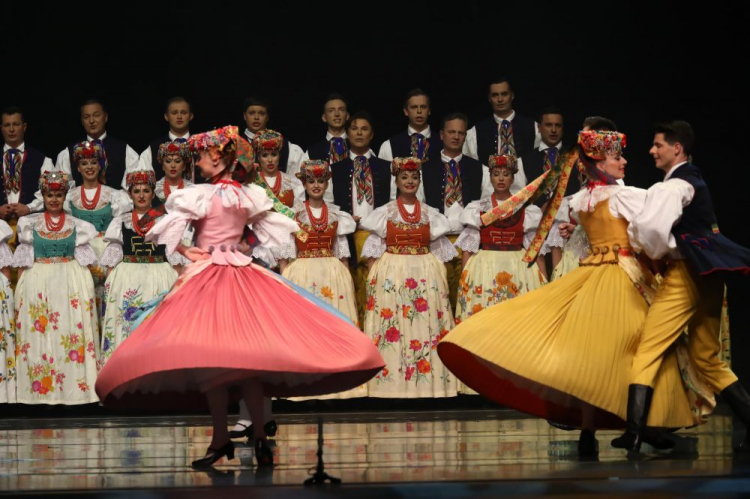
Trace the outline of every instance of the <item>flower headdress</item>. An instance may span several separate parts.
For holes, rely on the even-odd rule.
[[[278,152],[282,149],[284,141],[283,135],[276,131],[270,129],[266,129],[256,134],[253,139],[252,145],[256,155],[260,155],[263,152]]]
[[[393,159],[391,166],[391,172],[393,176],[398,176],[401,172],[406,171],[414,171],[421,172],[421,166],[422,162],[420,159],[413,157],[397,157]]]
[[[514,174],[518,172],[517,160],[514,156],[510,155],[490,155],[489,160],[488,169],[491,171],[496,168],[506,168]]]
[[[155,172],[149,169],[139,169],[126,174],[126,183],[128,191],[136,184],[145,184],[149,185],[153,189],[156,183]]]
[[[44,171],[40,176],[38,184],[39,189],[43,194],[55,191],[62,191],[66,194],[69,188],[67,173],[57,170],[52,171]]]
[[[329,180],[331,178],[332,174],[329,163],[323,160],[307,160],[302,162],[300,167],[300,171],[295,174],[298,179],[304,182],[309,181],[313,179],[317,179],[325,181]]]
[[[607,153],[614,154],[619,154],[626,145],[626,138],[625,134],[614,131],[603,131],[590,130],[579,132],[578,143],[587,157],[596,160],[605,160]]]
[[[187,140],[192,153],[207,150],[213,155],[224,156],[230,153],[236,154],[236,161],[229,165],[229,170],[234,172],[237,162],[241,164],[247,169],[253,169],[253,149],[249,142],[240,136],[236,126],[226,126],[215,130],[193,135]]]
[[[73,147],[73,162],[76,163],[85,158],[93,158],[99,161],[105,157],[105,153],[103,147],[100,142],[90,141],[84,141],[77,144]]]

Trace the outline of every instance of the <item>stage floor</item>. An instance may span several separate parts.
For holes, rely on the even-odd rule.
[[[204,416],[170,417],[102,417],[39,419],[0,419],[0,494],[36,493],[41,496],[157,498],[162,497],[359,497],[538,497],[549,495],[564,497],[678,497],[704,495],[715,497],[741,497],[750,493],[750,460],[732,456],[732,417],[716,414],[702,427],[676,433],[677,448],[667,455],[650,452],[640,461],[628,461],[623,451],[610,448],[609,442],[616,432],[599,432],[600,454],[597,462],[580,461],[576,449],[577,433],[552,428],[546,421],[521,415],[513,411],[473,409],[454,411],[373,412],[277,415],[279,429],[274,450],[276,466],[270,472],[255,470],[252,447],[238,446],[239,459],[218,462],[214,473],[191,470],[190,461],[203,456],[211,437],[210,421]],[[324,424],[326,472],[343,480],[343,485],[322,490],[300,487],[316,463],[318,418]]]

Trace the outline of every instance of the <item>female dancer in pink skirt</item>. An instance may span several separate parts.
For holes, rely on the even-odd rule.
[[[95,389],[104,402],[131,392],[154,393],[200,391],[206,394],[213,421],[213,438],[204,458],[193,462],[193,467],[208,467],[226,455],[231,460],[235,452],[227,430],[228,388],[239,387],[254,420],[256,458],[259,465],[272,465],[273,457],[265,438],[262,404],[263,395],[281,397],[318,395],[346,390],[363,384],[383,368],[385,363],[369,339],[334,311],[316,306],[314,297],[257,264],[237,249],[245,227],[250,226],[262,244],[279,245],[300,228],[292,219],[270,211],[274,205],[261,187],[254,185],[243,186],[230,178],[237,163],[252,165],[252,146],[237,135],[237,127],[227,127],[190,137],[189,143],[202,176],[211,182],[173,192],[165,204],[168,212],[150,231],[146,238],[167,246],[167,252],[177,251],[193,262],[183,272],[168,295],[116,350],[100,374]],[[192,224],[196,232],[195,247],[185,247],[180,243],[186,225]]]

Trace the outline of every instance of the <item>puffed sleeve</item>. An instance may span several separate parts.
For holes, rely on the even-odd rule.
[[[183,238],[186,228],[191,221],[200,219],[206,216],[213,190],[212,186],[191,186],[171,193],[165,205],[168,214],[162,217],[146,235],[146,240],[165,245],[167,253],[173,253]]]
[[[13,266],[13,254],[8,244],[8,240],[12,239],[13,233],[12,228],[4,220],[0,220],[0,268],[4,268]]]
[[[442,236],[448,234],[451,230],[451,226],[447,217],[439,212],[437,209],[424,205],[421,206],[428,209],[430,225],[430,239],[433,241]]]
[[[35,214],[22,217],[18,220],[17,229],[17,239],[19,243],[13,255],[12,266],[18,268],[22,267],[29,268],[34,264],[33,230],[34,231],[33,225],[37,217],[42,215]]]
[[[676,249],[676,242],[671,232],[672,228],[680,221],[684,208],[692,201],[694,194],[694,189],[689,183],[679,179],[674,179],[663,182],[657,183],[646,192],[646,200],[640,213],[631,220],[628,230],[631,243],[636,250],[644,250],[649,257],[655,259],[661,258],[671,250]]]
[[[131,212],[133,208],[132,200],[125,191],[121,190],[117,190],[113,189],[111,200],[112,212],[113,217],[118,217],[121,215]]]
[[[542,212],[540,208],[534,205],[530,205],[525,208],[524,223],[524,231],[523,246],[527,250],[536,235],[536,231],[542,218]],[[543,246],[540,252],[542,254],[546,254],[549,250]]]
[[[459,203],[455,203],[445,211],[445,215],[449,221],[450,229],[450,233],[454,234],[459,232],[463,230],[463,225],[460,220],[460,216],[462,215],[464,209]]]
[[[430,242],[430,252],[442,262],[447,262],[452,260],[459,255],[458,253],[453,245],[447,237],[443,236],[440,236]]]
[[[481,213],[480,201],[472,201],[463,209],[459,219],[460,223],[466,227],[471,227],[478,230],[482,227],[480,212]]]
[[[339,259],[344,258],[350,258],[351,254],[347,238],[346,236],[355,232],[356,230],[356,223],[351,215],[348,213],[338,210],[338,207],[330,206],[328,207],[335,209],[338,217],[338,222],[336,238],[334,242],[333,249],[334,257]]]
[[[385,238],[379,236],[373,232],[368,237],[365,241],[361,254],[361,258],[380,258],[386,251],[387,246]]]
[[[262,245],[271,248],[279,248],[288,244],[290,236],[300,230],[299,226],[295,221],[284,215],[271,211],[267,211],[258,214],[251,218],[248,223]]]
[[[632,187],[623,187],[617,191],[614,195],[610,197],[609,204],[610,211],[612,215],[619,218],[623,218],[631,222],[640,215],[643,210],[647,195],[647,191],[643,189]]]
[[[360,220],[360,227],[365,230],[382,238],[386,238],[388,214],[388,203],[376,209],[364,218]]]
[[[79,219],[73,218],[76,229],[76,238],[74,256],[77,262],[82,266],[97,265],[97,258],[95,252],[89,243],[98,236],[98,232],[93,224]]]
[[[103,252],[99,262],[101,266],[113,268],[123,260],[123,247],[122,216],[113,218],[106,231],[103,238],[107,245]]]
[[[464,251],[471,253],[478,253],[481,240],[481,235],[480,231],[474,227],[467,225],[460,234],[455,243],[455,247],[462,249]]]
[[[193,262],[182,255],[177,252],[171,253],[166,253],[166,257],[169,264],[173,266],[182,265],[180,266],[185,266]]]

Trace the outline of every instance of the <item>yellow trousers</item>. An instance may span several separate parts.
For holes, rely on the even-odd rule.
[[[364,326],[364,317],[367,299],[367,282],[369,271],[367,258],[362,258],[361,254],[366,240],[370,235],[369,231],[357,230],[353,236],[355,247],[355,254],[351,255],[352,261],[355,263],[350,268],[354,284],[358,319],[361,326]]]
[[[456,310],[457,294],[460,278],[462,271],[462,251],[460,248],[456,248],[459,255],[450,261],[445,263],[447,274],[447,279],[449,294],[449,299],[453,314],[455,315]],[[458,235],[447,235],[449,240],[453,245],[458,237]]]
[[[8,220],[7,221],[13,232],[13,236],[8,240],[8,244],[11,250],[15,252],[18,242],[17,227],[18,219],[14,217]],[[11,285],[14,290],[18,281],[18,270],[15,268],[11,268]]]
[[[720,322],[724,292],[723,281],[717,276],[698,276],[691,271],[685,261],[676,261],[671,264],[665,275],[647,315],[640,341],[632,364],[632,383],[652,386],[666,351],[687,327],[688,335],[688,349],[691,360],[697,372],[717,394],[738,379],[725,362],[718,357],[721,350],[720,337]]]

